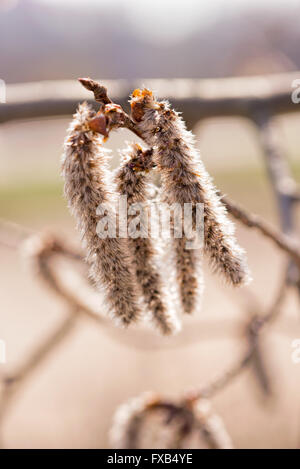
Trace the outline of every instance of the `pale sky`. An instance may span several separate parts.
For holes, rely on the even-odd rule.
[[[131,25],[134,32],[149,41],[161,41],[165,44],[169,42],[179,41],[185,36],[194,30],[212,21],[221,14],[225,14],[230,11],[238,12],[246,8],[254,7],[264,9],[273,9],[280,8],[300,11],[300,0],[83,0],[33,0],[37,3],[43,3],[56,8],[73,9],[83,8],[86,9],[93,8],[98,13],[102,6],[117,6],[122,7],[121,11]],[[0,3],[8,3],[15,4],[18,0],[0,0]]]

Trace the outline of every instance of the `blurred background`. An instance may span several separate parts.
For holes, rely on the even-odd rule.
[[[46,80],[75,80],[81,76],[105,79],[141,79],[162,78],[218,78],[280,73],[300,70],[300,2],[295,0],[213,0],[209,2],[168,0],[106,0],[0,0],[0,77],[7,85]],[[114,410],[121,402],[144,391],[153,390],[176,396],[191,386],[205,383],[235,360],[243,348],[239,324],[247,315],[241,307],[240,295],[225,285],[206,268],[206,289],[202,312],[195,317],[186,319],[179,347],[167,341],[162,349],[142,350],[129,347],[84,320],[71,336],[31,378],[3,423],[1,432],[5,447],[46,448],[69,447],[109,447],[107,435]],[[67,126],[71,116],[7,122],[0,125],[0,217],[36,229],[48,229],[79,243],[74,221],[67,211],[60,174],[60,157]],[[291,362],[291,340],[300,336],[299,317],[299,299],[294,291],[285,305],[283,317],[265,338],[266,358],[273,385],[272,397],[266,397],[249,371],[214,399],[214,406],[223,417],[237,448],[300,447],[300,367]],[[251,122],[241,117],[203,119],[194,128],[204,163],[220,189],[270,222],[278,223],[278,217],[255,128]],[[0,246],[0,338],[7,343],[7,364],[0,365],[0,369],[13,369],[58,322],[64,311],[64,305],[28,275],[17,252]],[[274,247],[258,235],[238,226],[238,240],[247,250],[254,281],[251,288],[258,296],[263,308],[269,305],[282,275],[284,260]],[[299,112],[276,118],[277,129],[296,182],[300,177]],[[106,145],[114,150],[113,168],[118,164],[117,148],[122,148],[126,139],[133,140],[129,132],[121,131],[110,138]],[[191,339],[194,328],[199,331],[199,340]]]

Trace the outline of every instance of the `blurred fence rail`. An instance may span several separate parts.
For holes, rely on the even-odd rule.
[[[292,101],[291,97],[295,80],[300,79],[300,72],[248,77],[240,77],[216,79],[151,79],[123,80],[108,80],[100,81],[109,89],[112,99],[126,108],[128,96],[134,89],[143,85],[155,90],[159,96],[172,100],[173,106],[184,113],[185,119],[191,127],[200,119],[209,117],[235,115],[253,118],[258,112],[263,111],[272,114],[298,112],[300,108]],[[76,80],[66,80],[62,81],[46,81],[6,85],[7,102],[0,105],[0,123],[21,119],[26,119],[73,114],[78,103],[85,99],[90,101],[91,96]]]

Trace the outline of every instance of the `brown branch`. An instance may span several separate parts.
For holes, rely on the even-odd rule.
[[[79,82],[88,90],[93,92],[96,102],[100,103],[100,110],[105,113],[109,117],[110,115],[111,121],[111,127],[119,128],[120,127],[126,128],[134,133],[139,137],[142,138],[140,132],[137,128],[135,124],[126,112],[122,109],[120,105],[113,103],[107,94],[107,90],[104,86],[89,78],[78,78]]]
[[[270,375],[268,367],[268,358],[260,336],[256,340],[256,345],[252,360],[252,365],[251,369],[261,390],[266,397],[270,396],[273,392],[273,387],[272,378]],[[253,292],[246,287],[240,293],[243,300],[245,310],[249,316],[249,322],[246,327],[246,336],[248,341],[249,347],[252,347],[253,336],[251,327],[250,326],[252,320],[259,315],[263,314],[263,308]]]
[[[225,205],[229,213],[235,218],[249,228],[253,228],[258,230],[262,234],[273,241],[277,246],[277,247],[285,252],[290,255],[300,267],[300,248],[298,244],[292,240],[292,238],[287,235],[282,234],[279,230],[277,230],[270,225],[257,215],[249,213],[238,204],[230,199],[226,196],[222,194],[222,201]]]
[[[94,94],[95,101],[101,103],[101,105],[112,103],[111,99],[108,97],[107,92],[107,88],[104,86],[95,81],[90,78],[78,78],[78,80],[88,91],[92,91]]]
[[[58,255],[62,255],[77,260],[77,256],[72,251],[66,250],[64,245],[59,240],[48,234],[41,234],[35,235],[27,240],[26,243],[25,250],[29,251],[29,255],[36,265],[37,271],[48,287],[58,295],[68,305],[81,312],[86,316],[98,322],[106,322],[106,319],[89,306],[86,302],[85,304],[76,293],[64,286],[51,263],[53,256]]]
[[[273,385],[272,381],[267,364],[268,363],[266,359],[267,357],[261,340],[257,339],[256,343],[255,348],[252,355],[252,364],[253,374],[258,384],[264,395],[268,397],[273,394]],[[252,337],[249,338],[251,344]]]
[[[267,313],[263,315],[257,315],[252,318],[247,328],[246,333],[249,338],[248,348],[240,360],[226,371],[220,374],[220,376],[215,379],[209,384],[199,389],[187,393],[187,401],[194,401],[200,398],[211,398],[226,387],[249,366],[255,356],[256,347],[260,336],[265,327],[275,319],[285,298],[287,290],[287,286],[285,278],[284,278],[277,294],[277,297]]]

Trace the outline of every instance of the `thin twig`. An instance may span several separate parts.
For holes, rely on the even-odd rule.
[[[285,278],[279,289],[276,299],[267,313],[263,315],[253,317],[247,329],[247,334],[251,339],[249,342],[248,348],[239,361],[218,377],[209,384],[197,390],[193,390],[187,394],[187,399],[193,401],[194,401],[202,397],[207,398],[207,397],[211,398],[218,392],[222,390],[246,369],[251,362],[256,349],[257,341],[264,327],[275,319],[279,312],[287,291],[287,287]]]
[[[6,375],[0,376],[0,386],[2,383],[2,391],[0,397],[0,422],[3,418],[3,417],[16,394],[23,386],[25,382],[29,379],[32,374],[48,357],[56,348],[60,344],[63,342],[74,328],[76,324],[78,310],[73,307],[69,311],[66,318],[59,325],[46,339],[37,346],[13,373]]]
[[[265,236],[270,239],[276,244],[278,248],[284,251],[292,257],[296,263],[300,266],[300,246],[290,237],[281,233],[266,222],[259,216],[251,213],[247,211],[238,204],[230,199],[226,196],[222,194],[222,201],[225,205],[229,213],[236,219],[242,223],[249,228],[253,228],[256,229]]]
[[[100,110],[107,105],[109,110],[115,111],[116,117],[119,117],[119,121],[117,125],[114,123],[116,127],[121,127],[126,128],[134,133],[139,137],[142,138],[141,133],[137,128],[135,124],[130,117],[120,106],[115,104],[108,96],[106,87],[93,80],[89,78],[79,78],[78,81],[88,90],[93,92],[94,96],[96,102],[100,103]],[[114,107],[112,108],[108,105],[113,105]]]

